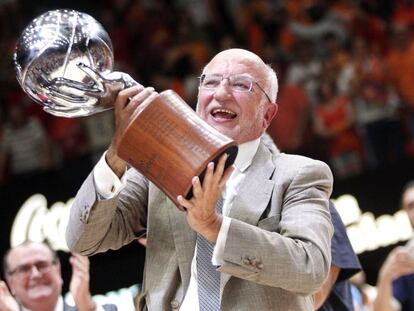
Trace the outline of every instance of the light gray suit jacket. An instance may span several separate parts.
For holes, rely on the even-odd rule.
[[[221,285],[221,310],[282,310],[286,311],[313,310],[313,299],[311,294],[319,289],[328,273],[330,265],[330,242],[333,232],[328,205],[332,187],[332,174],[327,164],[304,157],[272,152],[261,142],[228,215],[232,218],[224,251],[224,264],[218,269],[222,272]],[[88,255],[112,249],[117,249],[146,233],[148,239],[141,305],[143,309],[156,310],[177,310],[184,298],[189,283],[196,238],[196,234],[188,225],[184,214],[158,189],[133,168],[128,173],[128,184],[116,198],[101,201],[95,191],[92,173],[86,180],[79,191],[72,206],[66,236],[68,246],[72,251]]]

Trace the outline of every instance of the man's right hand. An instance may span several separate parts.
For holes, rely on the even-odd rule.
[[[120,91],[117,97],[114,105],[115,113],[115,122],[116,130],[111,144],[106,155],[106,161],[111,168],[118,177],[122,177],[125,171],[127,165],[125,161],[118,157],[118,152],[117,152],[120,141],[126,129],[145,105],[155,99],[158,94],[152,87],[145,88],[139,85],[140,86],[134,86]]]
[[[14,298],[11,294],[5,282],[4,281],[0,281],[0,311],[19,311],[19,307],[15,299]]]

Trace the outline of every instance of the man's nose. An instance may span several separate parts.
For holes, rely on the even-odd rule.
[[[214,97],[219,100],[228,100],[232,95],[232,94],[228,78],[224,78],[220,83],[215,90]]]
[[[42,274],[39,270],[34,264],[33,266],[31,266],[30,272],[30,276],[33,277],[37,277],[42,275]]]

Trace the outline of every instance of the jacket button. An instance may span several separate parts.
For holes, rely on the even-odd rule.
[[[172,309],[176,310],[179,309],[180,305],[180,304],[177,300],[173,300],[172,299],[171,304]]]
[[[85,213],[83,212],[81,212],[80,219],[80,220],[83,224],[85,221]]]

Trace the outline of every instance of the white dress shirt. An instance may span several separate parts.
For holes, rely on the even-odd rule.
[[[63,311],[64,309],[64,305],[62,296],[60,296],[59,295],[58,300],[55,306],[54,311]],[[22,311],[30,311],[30,309],[28,309],[22,306]]]
[[[223,199],[223,219],[213,254],[212,264],[218,266],[223,263],[222,253],[223,255],[228,230],[230,225],[231,219],[227,216],[231,208],[232,202],[238,191],[238,187],[245,176],[245,172],[250,165],[260,143],[260,137],[258,139],[239,145],[238,154],[234,163],[235,168],[232,174],[228,180],[222,193]],[[106,152],[94,168],[94,181],[98,194],[103,198],[108,199],[118,194],[126,184],[125,174],[120,180],[107,164],[105,158]],[[183,302],[179,311],[193,311],[199,309],[198,298],[197,276],[196,265],[196,251],[192,260],[191,271],[191,276],[189,286]]]
[[[54,311],[64,311],[64,301],[62,296],[60,296],[59,295],[58,300],[55,306]],[[95,311],[105,311],[101,305],[97,303]],[[22,311],[30,311],[30,309],[28,309],[22,306]],[[73,305],[75,303],[72,301]],[[71,297],[72,300],[74,299]],[[66,301],[68,304],[67,300]]]

